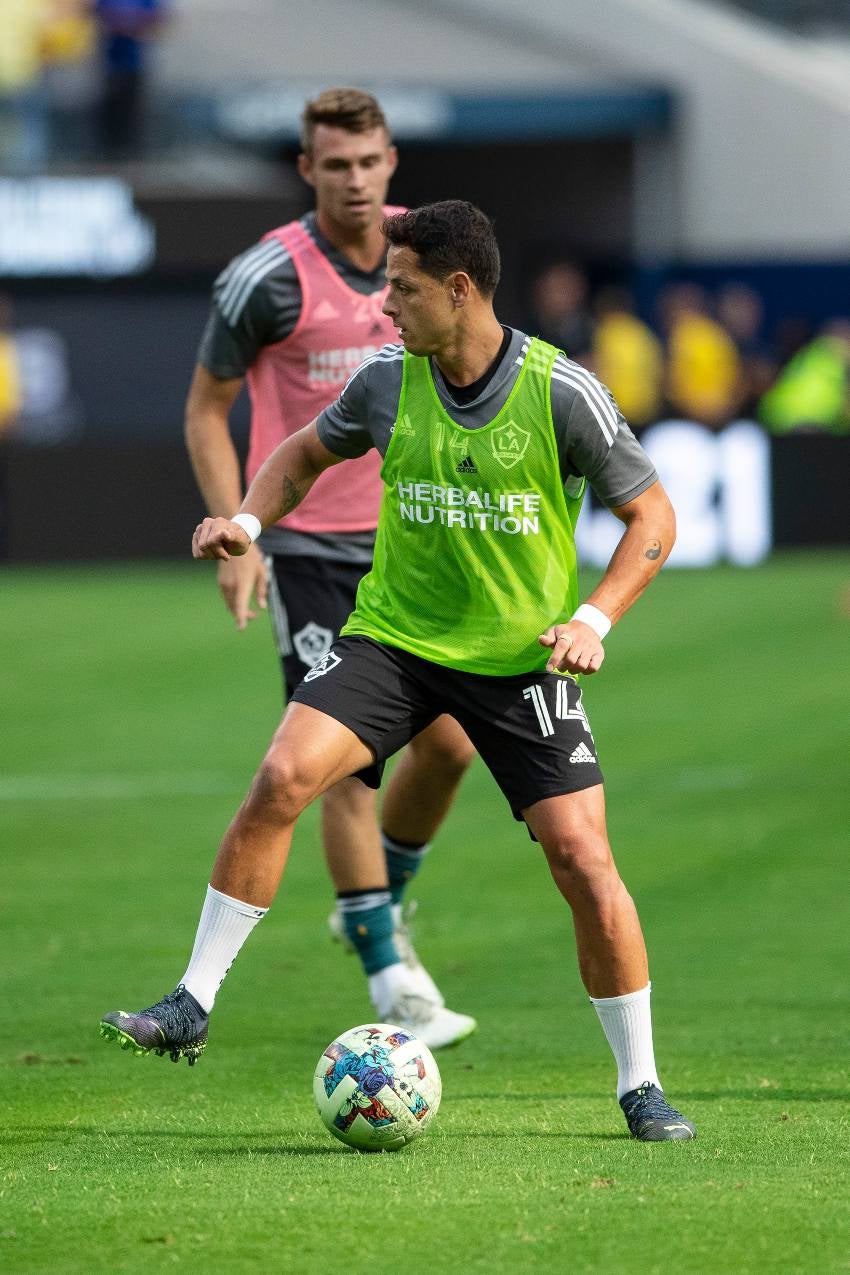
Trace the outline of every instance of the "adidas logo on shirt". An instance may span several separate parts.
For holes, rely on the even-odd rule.
[[[460,473],[477,473],[478,471],[470,456],[467,455],[461,463],[456,466],[455,472]]]
[[[334,320],[339,318],[339,312],[328,300],[322,299],[317,306],[312,317],[317,321],[324,322]]]
[[[583,742],[575,748],[570,757],[570,764],[583,763],[594,763],[596,760],[593,754]]]

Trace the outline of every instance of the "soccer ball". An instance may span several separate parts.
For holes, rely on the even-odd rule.
[[[442,1089],[439,1070],[431,1052],[408,1028],[378,1022],[352,1028],[331,1042],[320,1057],[314,1073],[314,1097],[323,1123],[334,1136],[355,1149],[368,1151],[396,1150],[420,1135],[427,1127],[438,1110]]]

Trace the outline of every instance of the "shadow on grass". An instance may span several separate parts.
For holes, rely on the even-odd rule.
[[[73,1143],[79,1136],[115,1143],[130,1141],[136,1146],[147,1141],[180,1140],[182,1149],[204,1140],[203,1154],[210,1157],[268,1155],[324,1156],[344,1153],[347,1149],[341,1144],[332,1142],[326,1145],[280,1143],[267,1145],[268,1133],[254,1135],[229,1131],[142,1129],[116,1131],[96,1126],[54,1124],[22,1126],[0,1134],[0,1147],[19,1147],[61,1140],[67,1144]],[[450,1135],[451,1140],[468,1142],[530,1140],[576,1140],[611,1141],[630,1140],[628,1132],[586,1132],[565,1129],[512,1131],[454,1130]],[[266,1139],[266,1145],[258,1145],[251,1140],[256,1137]],[[231,1144],[222,1146],[208,1145],[215,1141]]]
[[[227,1141],[238,1144],[219,1148],[208,1146],[204,1148],[204,1154],[218,1155],[295,1154],[309,1156],[316,1155],[339,1154],[346,1149],[341,1144],[324,1146],[279,1143],[273,1146],[259,1146],[252,1143],[254,1137],[268,1139],[268,1132],[254,1135],[243,1132],[174,1129],[170,1130],[148,1128],[118,1131],[97,1126],[69,1125],[23,1125],[14,1130],[0,1133],[0,1148],[52,1142],[60,1139],[69,1144],[81,1136],[114,1143],[130,1141],[135,1145],[145,1141],[180,1140],[182,1146],[188,1146],[201,1140],[212,1141]]]
[[[205,1155],[212,1158],[219,1157],[236,1157],[268,1155],[290,1155],[302,1157],[338,1155],[346,1153],[347,1148],[340,1143],[325,1146],[301,1145],[289,1145],[285,1143],[281,1143],[270,1146],[256,1146],[244,1147],[234,1146],[205,1148]]]

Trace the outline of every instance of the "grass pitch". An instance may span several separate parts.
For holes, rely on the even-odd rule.
[[[439,1119],[421,1142],[390,1156],[357,1155],[330,1139],[312,1108],[311,1077],[319,1052],[336,1033],[371,1017],[363,978],[325,934],[332,893],[321,862],[315,811],[304,816],[279,900],[243,951],[218,999],[208,1052],[195,1068],[124,1054],[97,1036],[102,1011],[146,1005],[172,987],[187,962],[211,859],[278,717],[279,678],[265,621],[238,636],[223,614],[208,566],[9,571],[0,580],[2,941],[0,1269],[17,1273],[197,1269],[213,1272],[438,1271],[835,1273],[850,1270],[848,1020],[847,715],[850,558],[838,554],[786,556],[757,571],[666,572],[607,642],[608,662],[584,692],[607,777],[610,829],[621,870],[638,902],[651,953],[658,1066],[671,1099],[699,1124],[695,1143],[650,1145],[631,1142],[613,1095],[614,1065],[577,977],[569,919],[541,859],[482,768],[477,766],[413,890],[420,904],[417,946],[454,1007],[479,1017],[480,1034],[439,1058],[445,1090]]]

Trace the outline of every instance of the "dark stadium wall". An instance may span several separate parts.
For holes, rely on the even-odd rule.
[[[774,545],[780,546],[850,545],[850,506],[847,499],[847,475],[850,470],[850,436],[834,437],[809,433],[800,433],[772,440],[772,480],[774,519]]]

